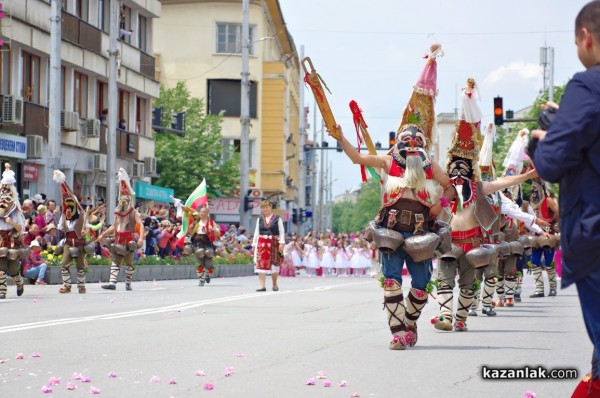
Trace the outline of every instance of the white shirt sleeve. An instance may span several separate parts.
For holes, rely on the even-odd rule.
[[[515,220],[522,221],[528,229],[536,233],[542,234],[543,232],[541,228],[535,223],[535,215],[528,212],[523,212],[519,206],[514,202],[507,198],[503,193],[499,192],[501,199],[501,213]]]
[[[278,221],[279,239],[279,243],[281,244],[285,244],[285,232],[282,218],[280,217],[278,217]]]

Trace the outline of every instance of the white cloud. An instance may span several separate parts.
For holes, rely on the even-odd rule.
[[[504,80],[509,80],[514,81],[515,78],[520,79],[528,80],[533,83],[542,83],[542,69],[541,65],[532,63],[527,63],[523,61],[516,62],[513,62],[506,66],[502,66],[489,73],[485,78],[483,84],[489,86],[494,86]]]

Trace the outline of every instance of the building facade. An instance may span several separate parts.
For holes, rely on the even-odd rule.
[[[118,98],[108,99],[110,0],[62,0],[60,57],[61,61],[61,143],[59,159],[49,159],[49,128],[51,21],[51,0],[2,0],[3,13],[0,36],[3,42],[0,52],[0,101],[2,108],[0,131],[0,147],[17,150],[0,150],[0,159],[11,164],[16,173],[22,195],[26,197],[51,190],[53,168],[57,166],[65,173],[74,191],[84,199],[88,197],[105,197],[106,191],[107,145],[107,110],[109,100],[117,101],[119,127],[117,131],[115,168],[125,167],[134,181],[150,181],[149,177],[155,170],[153,133],[151,128],[152,100],[159,95],[159,84],[155,77],[155,65],[152,48],[153,20],[160,15],[161,4],[159,0],[120,0],[118,52]]]
[[[277,203],[278,210],[285,220],[289,220],[293,209],[297,208],[304,191],[300,184],[303,165],[300,154],[300,95],[300,79],[298,55],[292,38],[286,28],[278,0],[250,1],[249,14],[250,37],[249,41],[250,105],[251,126],[250,131],[249,178],[250,188],[257,199],[254,205],[258,208],[258,198],[267,198]],[[224,113],[222,131],[224,148],[232,147],[239,151],[241,131],[240,117],[242,53],[242,0],[236,0],[162,0],[161,18],[155,23],[154,46],[160,81],[167,88],[173,87],[180,81],[185,81],[192,96],[203,99],[207,114]],[[229,204],[227,211],[212,213],[219,222],[237,223],[239,207],[233,209]],[[239,206],[239,196],[226,201]],[[251,224],[260,213],[256,207]]]

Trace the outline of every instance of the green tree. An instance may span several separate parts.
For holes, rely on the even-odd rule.
[[[202,99],[192,97],[185,83],[180,81],[175,87],[170,89],[160,88],[160,97],[155,101],[154,106],[163,108],[163,127],[170,127],[171,119],[169,115],[185,111],[185,136],[181,137],[171,132],[155,132],[155,151],[157,162],[157,173],[161,176],[154,180],[156,184],[174,189],[176,196],[185,200],[205,177],[210,197],[232,193],[239,185],[239,156],[231,150],[222,147],[221,123],[223,115],[207,115]]]
[[[510,147],[519,131],[524,128],[531,130],[538,129],[538,124],[536,120],[529,122],[510,123],[510,133],[505,125],[497,129],[497,139],[493,149],[493,157],[496,168],[496,177],[501,176],[504,171],[502,164]],[[548,93],[546,92],[535,100],[525,118],[537,119],[541,111],[541,105],[548,101]],[[554,101],[559,103],[566,87],[566,83],[562,86],[554,87]],[[526,181],[522,186],[524,199],[528,199],[530,191],[530,182]],[[557,187],[554,187],[554,191],[558,192]]]
[[[361,185],[360,192],[355,203],[348,202],[336,203],[333,207],[333,233],[344,232],[353,232],[364,229],[369,222],[373,220],[381,205],[381,185],[379,181],[372,179]]]

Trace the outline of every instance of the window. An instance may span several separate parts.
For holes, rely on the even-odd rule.
[[[78,17],[84,21],[88,22],[89,10],[89,0],[75,0],[75,6],[76,16]]]
[[[118,116],[118,127],[123,130],[129,131],[129,127],[128,123],[129,119],[129,109],[130,93],[123,90],[119,90]]]
[[[40,57],[23,51],[22,53],[23,63],[23,98],[28,101],[38,104],[40,103],[40,69],[41,61]]]
[[[145,98],[137,97],[136,100],[136,119],[135,132],[139,134],[145,135],[150,131],[146,129],[147,121],[147,101]]]
[[[221,155],[224,162],[230,158],[231,153],[240,153],[240,139],[226,138],[222,140],[222,146],[223,150]],[[256,145],[256,141],[250,138],[249,143],[249,169],[257,169],[257,157],[255,151]]]
[[[98,0],[98,28],[108,33],[110,28],[109,26],[110,18],[110,0]]]
[[[216,115],[223,111],[225,117],[239,117],[241,114],[241,80],[213,79],[208,81],[208,114]],[[254,82],[250,82],[250,117],[257,118],[257,84]]]
[[[147,27],[147,18],[141,15],[140,15],[138,19],[138,39],[139,49],[144,52],[148,52]]]
[[[10,65],[11,51],[0,51],[0,94],[6,95],[10,94],[10,80],[11,74]]]
[[[88,76],[78,72],[75,72],[74,77],[74,112],[77,112],[81,118],[87,118],[88,104]]]
[[[217,44],[216,53],[236,53],[241,54],[242,50],[242,25],[238,23],[217,23]],[[254,56],[253,42],[255,26],[250,26],[249,33],[249,40],[250,44],[249,53]]]
[[[120,39],[127,43],[131,43],[131,9],[126,6],[122,6],[120,11],[119,18],[119,39]]]
[[[97,118],[102,119],[102,111],[108,108],[108,87],[107,83],[98,80],[97,87],[97,101],[96,99],[97,107]],[[102,120],[103,123],[108,123],[108,120]]]

